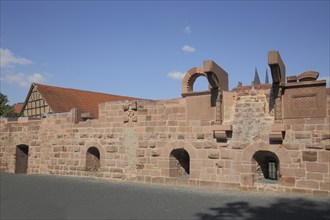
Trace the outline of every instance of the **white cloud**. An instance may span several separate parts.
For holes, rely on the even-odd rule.
[[[29,60],[25,58],[16,56],[9,50],[8,49],[4,49],[0,48],[0,67],[6,68],[8,67],[12,67],[12,66],[17,64],[22,65],[32,64],[32,61]]]
[[[317,80],[326,80],[326,86],[329,87],[330,85],[330,76],[325,76],[321,77]]]
[[[170,71],[167,75],[167,77],[177,80],[182,80],[186,74],[186,73],[181,72],[177,71],[172,71],[171,73]]]
[[[184,30],[187,34],[191,34],[192,32],[191,28],[189,27],[191,26],[186,26],[184,29]]]
[[[193,51],[194,53],[196,49],[193,47],[188,45],[184,45],[182,48],[182,51],[192,53]]]
[[[31,74],[33,75],[27,75],[22,73],[19,73],[15,74],[8,74],[1,78],[1,81],[3,81],[7,83],[17,85],[20,87],[24,87],[26,88],[30,86],[32,82],[44,84],[47,82],[47,78],[49,75],[48,76],[43,74],[37,73]]]

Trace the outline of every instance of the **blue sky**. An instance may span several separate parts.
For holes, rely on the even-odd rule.
[[[181,78],[183,74],[193,67],[202,66],[203,60],[211,59],[229,73],[230,89],[234,88],[239,80],[245,85],[249,85],[253,79],[256,66],[262,83],[264,82],[267,65],[267,51],[278,49],[286,66],[287,75],[296,75],[309,70],[318,71],[323,79],[329,78],[329,1],[156,1],[5,1],[1,0],[1,30],[0,34],[1,52],[1,92],[7,95],[11,104],[24,101],[32,81],[50,85],[151,99],[164,99],[181,97]],[[196,90],[206,88],[206,79],[200,77],[196,83]]]

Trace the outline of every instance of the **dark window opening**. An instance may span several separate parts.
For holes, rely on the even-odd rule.
[[[279,176],[279,160],[277,156],[273,153],[269,151],[258,151],[254,154],[253,159],[254,159],[256,163],[255,164],[254,171],[256,174],[256,181],[259,182],[263,182],[266,180],[274,181],[278,180]]]
[[[92,147],[88,148],[86,156],[86,170],[89,171],[97,171],[100,167],[100,154],[99,150],[95,147]]]
[[[177,148],[179,149],[173,149],[170,154],[170,161],[169,168],[170,166],[169,175],[171,177],[187,178],[189,177],[190,169],[190,158],[188,152],[182,148]]]
[[[18,145],[16,148],[16,156],[15,169],[15,173],[27,173],[28,163],[28,159],[29,147],[26,145]]]

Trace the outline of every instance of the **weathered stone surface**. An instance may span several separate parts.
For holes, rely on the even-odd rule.
[[[311,139],[311,133],[309,132],[296,132],[295,135],[295,139]]]
[[[254,176],[251,174],[241,174],[241,178],[240,181],[241,185],[246,186],[253,186],[254,184]]]
[[[295,186],[295,179],[294,177],[282,176],[280,179],[280,184],[284,186],[293,187]]]
[[[158,149],[153,149],[151,152],[151,156],[156,157],[160,156],[161,154],[160,150]]]
[[[212,152],[209,152],[208,158],[213,159],[219,159],[219,152],[214,151],[210,151]]]
[[[328,173],[329,171],[329,164],[325,163],[307,163],[306,166],[306,170],[309,172],[313,172]]]
[[[306,148],[313,149],[321,149],[324,147],[319,143],[306,143],[305,146]]]
[[[317,152],[313,151],[303,151],[302,154],[302,159],[303,161],[307,161],[311,162],[313,161],[317,161]]]

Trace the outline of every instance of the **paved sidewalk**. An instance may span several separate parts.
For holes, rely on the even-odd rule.
[[[325,197],[298,196],[278,194],[222,191],[193,189],[185,187],[168,187],[153,185],[89,178],[37,175],[11,174],[1,173],[1,215],[1,219],[220,219],[273,220],[278,219],[283,220],[287,219],[312,220],[330,219],[330,203],[329,198]]]

